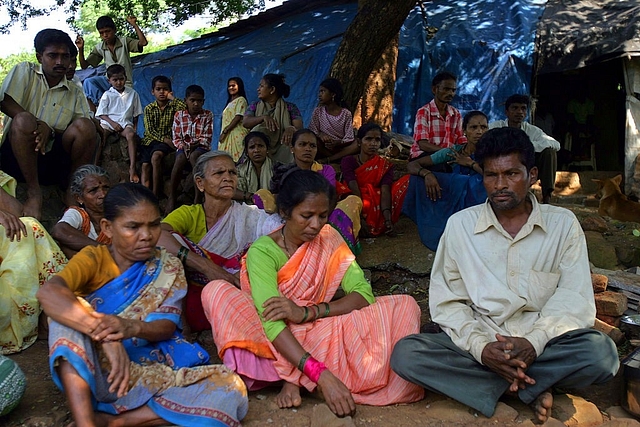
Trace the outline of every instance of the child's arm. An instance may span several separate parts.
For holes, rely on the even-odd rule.
[[[133,121],[133,129],[134,133],[137,133],[137,128],[139,121],[139,115],[138,115],[134,117],[132,123]]]
[[[98,107],[96,111],[96,116],[102,120],[106,121],[111,126],[113,130],[119,133],[123,130],[122,126],[118,123],[113,120],[109,117],[110,105],[110,99],[106,91],[101,98]]]
[[[119,133],[123,131],[123,129],[121,125],[110,118],[109,115],[105,114],[97,115],[97,117],[109,123],[114,130],[115,131]]]
[[[160,123],[159,119],[159,115],[152,113],[151,103],[145,107],[143,118],[144,132],[144,138],[149,138],[154,141],[163,142],[163,136],[159,127]]]
[[[86,61],[84,54],[84,40],[82,36],[78,35],[75,41],[78,51],[78,61],[82,69],[86,69],[90,64]]]
[[[134,16],[128,16],[126,19],[128,23],[132,25],[136,33],[136,35],[138,39],[138,44],[140,48],[140,52],[142,52],[142,48],[147,45],[148,45],[148,42],[144,34],[140,28],[137,24],[137,18]]]
[[[175,112],[173,126],[172,125],[173,144],[177,150],[182,149],[183,143],[181,133],[181,121],[180,119],[181,115],[181,111]]]
[[[205,116],[202,129],[202,132],[198,139],[199,145],[205,146],[210,149],[213,137],[213,114],[209,111]]]

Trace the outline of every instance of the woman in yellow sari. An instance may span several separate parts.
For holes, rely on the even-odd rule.
[[[318,387],[331,410],[339,416],[354,414],[356,403],[378,405],[412,402],[423,398],[423,389],[404,381],[390,370],[389,360],[394,344],[401,338],[419,329],[420,310],[413,298],[404,294],[375,298],[353,254],[337,231],[326,222],[335,204],[335,190],[326,179],[313,171],[295,169],[284,178],[277,198],[279,212],[285,223],[283,227],[256,240],[247,253],[241,269],[241,290],[222,280],[210,282],[203,291],[202,300],[206,315],[213,326],[214,340],[223,362],[241,375],[251,390],[284,379],[284,385],[276,401],[281,408],[301,405],[300,386],[310,391]],[[345,296],[334,299],[339,286],[345,291]]]
[[[41,224],[32,217],[22,217],[22,204],[15,198],[16,180],[0,170],[0,354],[12,354],[28,348],[36,341],[38,334],[38,319],[41,312],[40,306],[35,296],[41,284],[63,268],[68,260]]]

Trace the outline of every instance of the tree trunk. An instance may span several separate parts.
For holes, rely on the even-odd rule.
[[[364,123],[371,121],[377,123],[386,131],[390,131],[392,123],[393,103],[395,91],[396,70],[398,50],[398,34],[391,41],[377,62],[373,70],[370,74],[365,85],[363,94],[358,103],[357,107],[353,113],[354,125],[357,129]]]
[[[331,68],[331,76],[341,81],[345,90],[344,99],[353,113],[359,101],[365,94],[369,77],[374,69],[390,70],[395,78],[395,59],[397,55],[397,42],[390,46],[397,36],[401,27],[409,13],[416,4],[416,0],[361,0],[358,13],[347,29],[334,58]],[[373,101],[377,96],[366,96],[364,108],[360,109],[366,113],[362,118],[363,121],[376,116],[366,104],[366,99],[371,98],[375,109],[377,101]],[[385,77],[378,85],[388,84],[389,78]],[[385,54],[387,61],[383,62],[383,55],[388,48],[394,50]],[[387,92],[393,94],[393,89],[379,87]],[[393,68],[389,68],[388,61],[393,57]]]

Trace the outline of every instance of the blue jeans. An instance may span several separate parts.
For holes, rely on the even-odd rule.
[[[103,93],[107,91],[111,86],[106,76],[102,75],[103,76],[95,76],[87,78],[83,82],[83,90],[87,98],[96,106],[98,105]]]

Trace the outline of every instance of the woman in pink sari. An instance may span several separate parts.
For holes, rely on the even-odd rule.
[[[227,366],[239,373],[250,389],[256,389],[284,379],[284,385],[276,401],[281,408],[299,406],[301,402],[300,386],[312,391],[318,387],[331,410],[340,417],[355,413],[355,404],[383,405],[412,402],[423,398],[423,389],[411,384],[394,374],[389,365],[389,358],[395,342],[419,329],[420,310],[413,298],[404,294],[375,298],[353,254],[340,235],[327,221],[335,204],[335,190],[326,179],[311,171],[295,169],[284,178],[277,199],[279,213],[286,223],[281,228],[256,240],[242,261],[241,290],[222,280],[211,281],[201,295],[206,315],[213,326],[213,337],[221,358]],[[346,296],[334,298],[340,286]]]
[[[344,182],[338,185],[338,191],[339,195],[353,194],[360,197],[363,203],[362,215],[363,219],[362,233],[377,236],[384,232],[393,233],[394,222],[398,222],[409,181],[409,175],[404,176],[394,183],[393,179],[394,165],[379,155],[378,151],[381,145],[383,132],[379,125],[372,123],[366,123],[358,130],[357,137],[360,153],[356,155],[343,157],[341,167]]]

